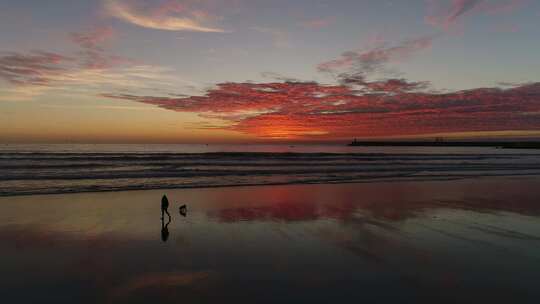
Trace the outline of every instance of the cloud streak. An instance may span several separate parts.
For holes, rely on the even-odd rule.
[[[467,13],[473,9],[484,0],[452,0],[449,6],[441,5],[440,1],[434,1],[429,1],[432,5],[438,12],[433,15],[426,17],[426,22],[434,26],[440,27],[446,30],[450,29],[457,22],[458,18]]]
[[[210,25],[212,18],[206,11],[195,8],[187,4],[187,1],[182,2],[169,0],[155,7],[150,7],[143,5],[137,1],[113,0],[105,0],[105,9],[108,14],[124,21],[141,27],[160,30],[175,31],[217,32],[227,32],[223,29]]]
[[[471,10],[483,0],[453,0],[452,4],[452,8],[449,15],[447,16],[446,17],[444,21],[447,23],[453,23],[455,22],[457,18]]]
[[[44,86],[49,84],[49,76],[59,75],[63,73],[67,70],[65,64],[73,61],[73,58],[67,57],[56,53],[39,51],[34,51],[28,54],[23,54],[14,52],[4,53],[0,58],[0,78],[14,85],[37,85]]]
[[[500,0],[496,1],[478,0],[451,0],[450,2],[443,0],[429,0],[428,3],[431,11],[430,15],[426,17],[426,22],[432,26],[439,27],[446,31],[453,29],[454,27],[464,15],[474,11],[490,14],[508,13],[513,11],[524,4],[525,0]]]

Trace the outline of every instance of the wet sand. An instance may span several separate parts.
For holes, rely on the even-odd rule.
[[[540,177],[515,178],[483,178],[449,181],[241,187],[226,188],[136,191],[12,197],[0,197],[0,290],[3,303],[180,303],[224,301],[242,303],[286,302],[295,303],[363,302],[394,303],[538,303],[540,296]],[[165,229],[160,219],[162,194],[167,194],[170,202],[171,223]],[[183,217],[177,209],[183,204],[187,204],[187,215]]]

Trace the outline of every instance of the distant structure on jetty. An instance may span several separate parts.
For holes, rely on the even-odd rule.
[[[384,141],[359,141],[355,139],[347,146],[391,146],[414,147],[486,147],[490,147],[512,149],[540,149],[540,141],[467,141],[446,141],[441,136],[432,141]]]

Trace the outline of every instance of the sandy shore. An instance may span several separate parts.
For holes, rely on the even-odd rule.
[[[44,303],[149,302],[213,302],[225,299],[238,302],[356,302],[360,301],[397,302],[495,302],[534,303],[540,295],[537,285],[540,277],[540,178],[483,178],[452,181],[319,185],[274,186],[117,192],[9,197],[0,198],[0,259],[2,297],[8,303]],[[160,220],[160,198],[166,193],[170,201],[171,222],[164,226]],[[182,216],[177,209],[182,204],[187,204],[187,217]]]

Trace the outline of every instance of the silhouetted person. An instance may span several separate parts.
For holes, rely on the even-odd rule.
[[[162,216],[161,221],[162,225],[161,232],[161,238],[163,242],[166,242],[169,236],[168,226],[171,221],[170,215],[169,218],[168,223],[164,224],[164,220]]]
[[[187,208],[185,204],[179,207],[179,211],[182,216],[186,217],[187,213]]]
[[[168,211],[169,203],[168,199],[167,198],[165,194],[162,198],[161,203],[161,208],[162,216],[161,218],[163,221],[164,217],[164,213],[166,213],[167,214],[169,218],[169,223],[171,218],[171,217]]]

